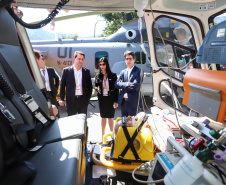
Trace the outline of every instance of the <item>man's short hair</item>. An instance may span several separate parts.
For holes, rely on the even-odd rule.
[[[131,51],[128,50],[124,52],[124,59],[127,55],[131,55],[135,60],[135,53],[132,51]]]
[[[75,51],[74,56],[75,59],[78,55],[79,54],[84,56],[84,60],[85,58],[85,54],[83,52],[79,51]]]
[[[179,27],[175,28],[173,32],[176,36],[180,36],[181,35],[186,36],[187,34],[186,30],[184,30],[186,29],[182,27]]]
[[[37,58],[39,60],[41,56],[41,51],[34,49],[33,50],[36,60]]]

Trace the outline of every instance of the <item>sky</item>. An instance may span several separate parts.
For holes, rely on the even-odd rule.
[[[55,33],[55,32],[59,33],[61,32],[73,34],[78,34],[80,38],[81,37],[90,37],[94,36],[94,28],[95,30],[95,36],[97,36],[101,34],[103,30],[106,25],[106,23],[103,18],[97,15],[93,15],[91,16],[83,17],[67,20],[56,22],[55,23],[55,29],[53,32],[50,28],[49,24],[44,27],[43,27],[46,31]],[[23,15],[22,20],[28,23],[29,23],[42,20],[46,18],[50,12],[46,9],[29,8],[19,7],[19,10],[23,11]],[[62,9],[56,17],[64,16],[74,14],[80,13],[84,13],[86,11],[79,11],[71,10],[68,12],[63,11]],[[95,23],[96,25],[96,30],[95,27]]]

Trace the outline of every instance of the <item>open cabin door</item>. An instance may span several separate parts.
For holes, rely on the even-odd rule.
[[[150,50],[151,56],[151,64],[153,68],[153,80],[154,96],[153,100],[155,105],[163,109],[169,109],[172,113],[173,109],[172,93],[174,100],[176,109],[182,112],[187,115],[191,114],[190,109],[186,106],[182,104],[184,91],[183,88],[183,78],[186,73],[190,67],[197,68],[207,68],[205,64],[199,65],[201,64],[196,63],[195,57],[198,49],[201,46],[204,35],[203,28],[201,22],[197,19],[190,17],[180,16],[176,16],[171,14],[155,13],[153,14],[156,20],[156,24],[154,23],[154,19],[151,12],[145,12],[145,19],[149,41]],[[172,89],[171,86],[170,79],[172,79]],[[166,52],[168,54],[167,58]],[[163,43],[162,38],[164,41]]]

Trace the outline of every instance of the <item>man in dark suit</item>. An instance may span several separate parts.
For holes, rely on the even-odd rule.
[[[121,111],[122,117],[125,116],[135,116],[139,107],[138,103],[140,91],[141,77],[140,73],[141,69],[135,66],[135,55],[133,51],[129,51],[127,50],[124,54],[125,61],[128,68],[121,71],[120,75],[118,79],[115,83],[115,88],[120,89],[120,92],[118,100],[118,104],[121,105]]]
[[[88,105],[92,92],[92,85],[90,71],[82,66],[85,58],[85,54],[84,53],[80,51],[76,51],[74,54],[74,64],[71,66],[63,69],[63,70],[60,87],[60,100],[59,102],[60,106],[64,106],[65,104],[64,100],[65,96],[65,89],[66,91],[66,103],[68,116],[76,114],[83,113],[87,114],[87,109]]]
[[[51,104],[56,105],[54,106],[58,107],[58,104],[56,98],[58,90],[59,84],[59,76],[58,76],[53,68],[47,67],[45,65],[45,61],[42,55],[41,56],[41,51],[35,50],[34,48],[34,53],[39,67],[40,69],[41,74],[43,78],[43,80],[45,84],[46,89],[50,96],[50,98]],[[55,116],[59,118],[60,117],[59,113]]]

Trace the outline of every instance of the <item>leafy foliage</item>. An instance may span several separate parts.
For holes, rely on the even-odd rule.
[[[106,20],[107,26],[104,30],[102,35],[100,36],[102,37],[106,37],[114,33],[121,27],[123,23],[127,22],[127,14],[130,13],[133,19],[134,18],[138,18],[137,13],[135,12],[116,12],[118,13],[113,13],[103,14],[99,15],[102,17]]]
[[[80,37],[77,35],[79,34],[72,34],[68,35],[64,34],[60,37],[63,39],[72,39]]]

